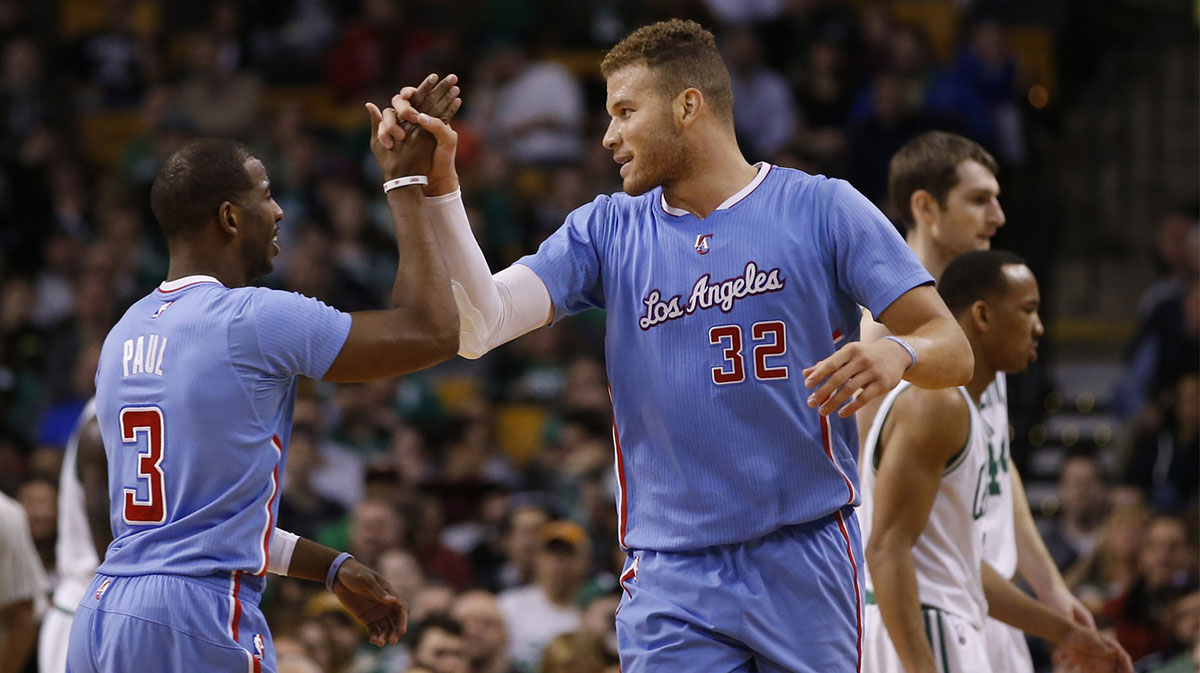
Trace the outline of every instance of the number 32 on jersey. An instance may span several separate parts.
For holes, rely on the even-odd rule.
[[[736,384],[746,380],[746,369],[752,369],[756,380],[765,381],[789,378],[789,370],[786,365],[772,364],[771,359],[785,354],[787,349],[785,323],[778,320],[755,322],[748,331],[752,347],[749,354],[744,353],[743,326],[733,324],[712,326],[709,331],[709,344],[722,347],[724,360],[720,366],[711,368],[711,378],[716,385]]]

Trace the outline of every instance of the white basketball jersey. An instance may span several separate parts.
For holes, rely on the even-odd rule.
[[[58,505],[58,536],[56,546],[56,573],[58,582],[53,595],[53,603],[56,607],[73,612],[77,607],[94,575],[99,562],[87,518],[84,492],[76,470],[79,437],[82,428],[95,417],[95,399],[87,403],[66,446],[60,478]]]
[[[977,521],[988,505],[987,481],[988,461],[986,437],[981,417],[965,388],[959,387],[970,411],[970,430],[966,447],[946,467],[925,528],[913,548],[912,552],[921,603],[960,616],[977,629],[982,628],[987,612],[980,570],[982,559],[982,530]],[[912,385],[903,380],[885,399],[870,429],[864,449],[863,463],[860,467],[863,499],[860,516],[864,546],[869,542],[873,523],[874,490],[877,479],[877,449],[880,433],[897,397]],[[874,591],[869,564],[866,569],[867,591]]]
[[[1014,516],[1006,378],[1003,373],[997,373],[995,382],[987,387],[981,396],[979,409],[983,419],[987,439],[988,465],[987,469],[989,497],[986,512],[981,521],[983,532],[983,558],[990,563],[999,574],[1010,579],[1015,576],[1017,568],[1017,553]]]

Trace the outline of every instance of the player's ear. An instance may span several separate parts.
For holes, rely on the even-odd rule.
[[[990,327],[990,315],[988,307],[985,301],[981,300],[977,300],[969,308],[971,322],[979,332],[986,332]]]
[[[229,201],[223,201],[219,207],[218,212],[218,226],[227,234],[232,235],[236,233],[239,225],[240,215],[240,210],[236,205]]]
[[[923,189],[919,189],[914,191],[910,197],[910,211],[912,214],[914,223],[930,222],[934,221],[940,212],[940,208],[936,198],[929,192]]]
[[[686,128],[695,122],[704,106],[703,94],[699,90],[694,87],[689,87],[677,97],[675,106],[676,110],[676,116],[681,126]]]

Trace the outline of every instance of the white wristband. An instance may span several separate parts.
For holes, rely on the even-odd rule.
[[[383,189],[385,193],[389,192],[394,189],[401,187],[413,185],[428,185],[428,177],[423,175],[412,175],[389,180],[383,183]]]
[[[908,343],[896,336],[889,335],[882,338],[894,342],[901,346],[908,354],[910,358],[910,364],[905,370],[905,374],[915,366],[919,360],[916,352]]]
[[[269,561],[267,570],[273,574],[286,577],[299,536],[295,534],[279,528],[275,528],[272,535],[269,546]]]

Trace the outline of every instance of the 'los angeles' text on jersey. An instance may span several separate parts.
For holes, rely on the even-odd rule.
[[[749,261],[746,265],[742,275],[716,282],[711,281],[710,274],[703,274],[694,284],[686,304],[681,305],[682,295],[676,295],[667,300],[663,300],[661,290],[653,289],[644,300],[645,313],[639,320],[640,329],[647,330],[661,323],[685,317],[697,311],[718,307],[724,313],[730,312],[738,300],[753,296],[782,290],[786,282],[778,268],[767,271],[760,270],[754,261]]]

